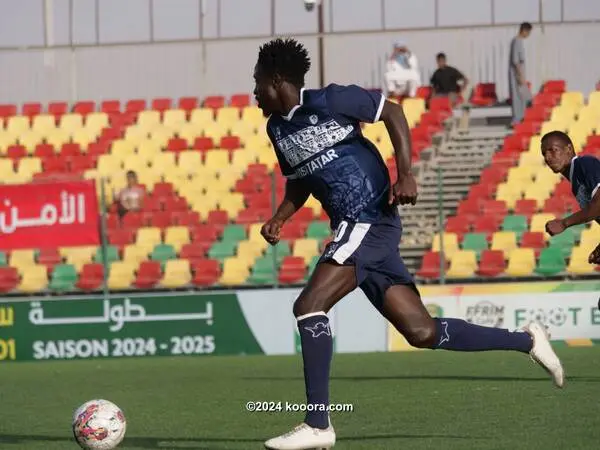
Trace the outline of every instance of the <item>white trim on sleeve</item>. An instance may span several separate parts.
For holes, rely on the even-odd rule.
[[[373,123],[378,122],[380,119],[381,114],[386,100],[386,98],[384,94],[381,94],[381,98],[375,117],[373,121]]]
[[[591,197],[592,200],[600,188],[600,183],[598,183],[592,192]]]

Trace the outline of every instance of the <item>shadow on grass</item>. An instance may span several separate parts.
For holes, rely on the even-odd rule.
[[[171,449],[216,450],[220,448],[217,444],[232,444],[239,443],[256,444],[256,448],[263,448],[262,444],[269,436],[263,438],[218,438],[204,437],[192,438],[136,437],[126,438],[121,445],[125,447],[152,449]],[[338,442],[359,442],[373,440],[398,439],[454,439],[463,440],[483,439],[478,437],[464,435],[401,433],[403,434],[371,434],[362,436],[338,437]],[[22,435],[0,434],[0,442],[1,446],[19,445],[21,449],[27,442],[50,443],[71,443],[75,444],[73,438],[69,437],[34,435]]]

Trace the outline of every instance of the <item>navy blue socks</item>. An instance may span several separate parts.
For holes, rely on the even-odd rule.
[[[527,353],[531,350],[533,343],[531,336],[525,332],[514,332],[504,329],[475,325],[460,319],[448,318],[434,318],[436,325],[436,340],[434,344],[431,348],[461,351],[511,350]]]
[[[324,429],[329,426],[329,416],[327,409],[329,402],[329,375],[333,349],[332,335],[327,315],[323,312],[316,312],[297,317],[297,323],[301,340],[307,403],[307,409],[305,421],[311,427]]]

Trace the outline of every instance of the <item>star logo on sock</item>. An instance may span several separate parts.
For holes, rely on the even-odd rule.
[[[317,338],[321,335],[324,334],[328,336],[331,336],[330,328],[328,323],[321,322],[317,322],[313,327],[306,326],[304,329],[311,332],[313,338]]]
[[[448,322],[444,321],[443,321],[441,322],[440,322],[443,327],[442,334],[440,341],[438,345],[439,346],[441,346],[444,342],[448,342],[450,341],[450,337],[448,331]]]

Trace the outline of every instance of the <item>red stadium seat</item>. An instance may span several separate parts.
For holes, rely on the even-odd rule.
[[[505,181],[508,173],[508,167],[500,166],[489,166],[482,170],[480,177],[480,184],[492,184],[495,186],[504,181]]]
[[[19,159],[27,156],[27,150],[24,146],[20,145],[12,145],[8,147],[7,152],[7,156],[12,159],[14,160],[18,160]]]
[[[546,121],[550,117],[551,109],[543,104],[541,105],[532,106],[526,109],[524,120],[526,122],[538,122],[540,123]]]
[[[283,260],[281,266],[278,279],[281,283],[286,284],[290,284],[302,282],[306,273],[306,267],[304,259],[303,257],[286,256]]]
[[[42,161],[42,165],[45,172],[66,172],[68,169],[67,162],[64,158],[57,156],[51,156],[45,157]]]
[[[134,230],[134,231],[143,226],[143,217],[141,212],[131,211],[123,216],[122,223],[122,228],[127,229]]]
[[[465,217],[470,221],[474,220],[477,217],[481,214],[481,208],[477,199],[473,200],[468,199],[466,200],[462,200],[459,204],[457,210],[457,215]]]
[[[527,151],[529,146],[530,137],[523,135],[513,134],[505,137],[503,145],[503,152],[520,152]]]
[[[207,259],[196,262],[192,267],[192,270],[194,274],[192,282],[196,285],[201,286],[209,286],[214,284],[218,281],[221,271],[220,266],[218,261],[210,259]]]
[[[444,114],[445,117],[450,117],[452,114],[452,105],[450,99],[447,97],[435,97],[430,100],[429,109],[432,111],[438,111]]]
[[[446,224],[444,228],[445,232],[452,233],[459,235],[463,235],[469,231],[470,227],[470,223],[463,218],[459,216],[455,216],[447,218]]]
[[[22,107],[22,115],[27,116],[31,118],[38,115],[42,113],[42,107],[41,103],[37,102],[33,102],[31,103],[24,103]]]
[[[498,98],[496,92],[496,87],[495,83],[479,83],[475,86],[470,102],[471,103],[478,106],[490,106],[498,102]]]
[[[17,106],[13,104],[4,104],[0,105],[0,117],[4,119],[14,116],[17,114]]]
[[[470,189],[468,193],[468,199],[477,200],[479,203],[485,200],[490,199],[496,190],[496,185],[492,184],[474,184]]]
[[[549,198],[544,202],[543,213],[552,213],[560,217],[566,214],[569,208],[566,198],[561,196],[553,196]]]
[[[207,108],[217,109],[221,108],[225,106],[225,98],[222,96],[207,96],[203,102],[203,106]]]
[[[230,102],[230,106],[235,107],[242,108],[250,105],[250,95],[248,94],[235,94],[231,96]]]
[[[519,159],[520,153],[512,151],[508,151],[502,150],[502,151],[495,153],[492,157],[491,163],[496,166],[502,166],[508,168],[515,166]]]
[[[542,92],[545,93],[561,93],[565,92],[566,88],[566,84],[565,80],[548,80],[543,84],[542,88]]]
[[[427,100],[431,97],[432,91],[432,87],[430,86],[421,86],[417,88],[416,95],[415,93],[416,98],[421,98]]]
[[[169,213],[172,217],[173,225],[186,226],[191,227],[195,226],[200,225],[201,222],[199,213],[195,211],[174,211]]]
[[[19,282],[20,278],[17,269],[13,267],[0,267],[0,292],[9,292],[15,289]]]
[[[88,170],[94,168],[96,164],[96,159],[93,155],[89,155],[85,154],[85,155],[76,156],[69,158],[70,162],[70,169],[75,172],[78,172]]]
[[[170,139],[169,140],[167,146],[167,150],[173,152],[180,152],[184,151],[188,149],[188,144],[187,140],[179,137],[174,137]]]
[[[60,155],[66,157],[70,157],[77,156],[81,155],[81,149],[79,144],[77,143],[66,143],[64,144],[63,144],[60,151]]]
[[[197,137],[194,141],[193,148],[197,150],[203,151],[207,151],[214,148],[215,146],[212,138],[208,137]]]
[[[145,197],[143,203],[143,207],[142,207],[144,212],[148,212],[161,211],[162,209],[162,203],[161,199],[151,195]]]
[[[119,100],[104,100],[106,101],[102,101],[100,110],[110,115],[112,113],[117,113],[121,111],[121,105]]]
[[[160,261],[144,261],[141,262],[135,278],[134,285],[141,289],[149,289],[155,286],[161,277],[162,273]]]
[[[105,154],[109,153],[110,146],[109,142],[104,142],[102,143],[91,143],[88,147],[87,151],[87,155],[91,156],[95,156],[97,157],[103,154]]]
[[[307,228],[306,224],[301,222],[295,221],[296,222],[290,221],[283,226],[280,233],[280,238],[283,240],[293,240],[303,238],[305,234]]]
[[[96,105],[94,101],[80,101],[74,104],[73,109],[72,108],[73,113],[77,113],[83,116],[85,116],[95,111],[96,107]]]
[[[193,243],[200,242],[210,242],[211,244],[218,239],[221,233],[221,227],[215,224],[211,223],[206,223],[191,228],[191,239]]]
[[[175,212],[173,211],[184,211],[188,210],[188,206],[187,201],[183,198],[175,196],[165,197],[163,203],[165,211]]]
[[[161,113],[167,110],[172,108],[172,99],[168,98],[156,98],[152,100],[151,106],[152,110],[160,111]]]
[[[199,103],[199,99],[196,97],[183,97],[179,99],[178,106],[179,109],[182,109],[189,113],[191,111],[194,109],[198,108]]]
[[[227,212],[222,210],[214,210],[210,211],[207,218],[207,222],[210,223],[217,225],[219,224],[224,225],[229,223],[229,220]]]
[[[515,135],[523,136],[529,138],[534,135],[538,134],[541,129],[542,122],[528,121],[530,122],[523,122],[518,124],[514,127],[514,131]]]
[[[548,92],[546,93],[538,94],[533,98],[532,103],[533,106],[543,105],[546,107],[551,108],[557,105],[561,97],[561,93]]]
[[[34,156],[36,157],[43,158],[47,158],[55,156],[56,153],[54,147],[50,144],[41,143],[37,145],[34,151]]]
[[[542,249],[546,247],[546,241],[545,243],[544,233],[540,232],[524,232],[521,238],[520,247],[523,248],[530,248],[534,249],[536,254],[536,258],[538,257]]]
[[[508,211],[506,204],[503,200],[486,200],[483,204],[483,213],[487,216],[505,216]]]
[[[481,253],[481,257],[477,273],[480,275],[490,277],[494,277],[503,273],[506,267],[504,257],[503,251],[497,250],[485,250]]]
[[[104,269],[102,264],[96,263],[91,264],[85,264],[82,269],[81,273],[77,282],[76,283],[76,287],[82,290],[87,291],[91,291],[99,289],[104,281],[103,277]]]
[[[121,224],[119,216],[116,214],[112,214],[108,213],[106,217],[106,225],[109,230],[113,229],[117,229],[121,228]]]
[[[125,246],[134,242],[135,234],[134,230],[122,229],[114,229],[109,231],[109,242],[110,244],[121,248]]]
[[[55,265],[62,263],[62,258],[58,251],[58,249],[54,248],[43,248],[45,249],[40,249],[38,255],[37,260],[38,264],[44,265],[52,270]]]
[[[523,215],[529,218],[536,213],[538,209],[536,200],[530,199],[520,199],[515,202],[514,215]]]
[[[487,234],[489,240],[494,232],[498,230],[501,219],[497,216],[493,216],[481,215],[474,220],[473,227],[473,233],[483,233]]]
[[[67,113],[68,109],[68,106],[66,102],[52,102],[48,104],[48,113],[55,116],[55,119],[59,119],[62,115]]]
[[[152,194],[153,195],[157,197],[165,197],[174,195],[174,189],[172,183],[168,182],[160,182],[155,184],[153,189]]]
[[[239,137],[237,136],[224,136],[220,139],[219,148],[230,150],[233,150],[241,147],[241,142]]]
[[[441,256],[439,252],[428,251],[423,257],[421,267],[417,273],[418,277],[429,279],[435,279],[440,277],[441,261]],[[447,262],[444,262],[445,271],[448,267]]]
[[[161,229],[164,229],[172,225],[171,213],[166,211],[157,211],[159,212],[154,212],[151,216],[150,222],[150,226],[157,227]]]
[[[180,259],[186,259],[190,261],[191,265],[201,262],[206,256],[207,251],[210,247],[211,243],[202,243],[197,242],[193,243],[184,244],[181,249],[179,256]]]
[[[142,99],[131,99],[126,102],[125,107],[125,111],[128,112],[136,113],[136,114],[142,111],[147,109],[146,100]]]
[[[268,219],[264,213],[264,209],[257,209],[253,208],[253,209],[248,208],[239,212],[239,213],[236,219],[236,223],[241,224],[250,224],[264,221]]]

